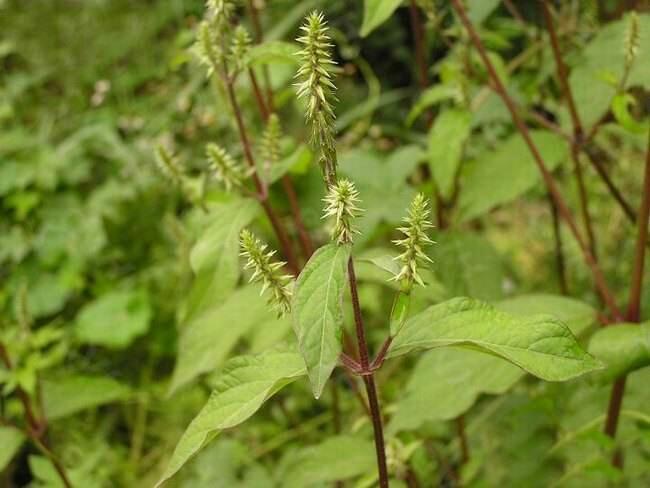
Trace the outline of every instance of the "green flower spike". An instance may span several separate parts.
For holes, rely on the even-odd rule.
[[[413,200],[410,205],[407,216],[403,220],[406,225],[397,229],[404,234],[405,238],[392,241],[398,246],[402,247],[405,250],[398,256],[395,259],[401,262],[401,269],[392,279],[392,280],[401,282],[403,291],[409,294],[415,282],[423,286],[424,284],[418,273],[418,265],[423,262],[432,262],[430,258],[423,252],[423,247],[434,242],[427,236],[427,230],[433,227],[429,220],[430,211],[428,207],[428,202],[423,194],[418,194]]]
[[[217,181],[223,184],[226,190],[229,191],[234,187],[241,187],[247,175],[243,167],[235,161],[233,157],[223,148],[217,144],[213,143],[209,143],[206,147],[206,153],[209,163],[209,168],[214,175]]]
[[[336,178],[336,171],[337,159],[335,145],[335,117],[332,104],[336,99],[334,95],[336,88],[332,81],[332,68],[335,64],[330,53],[332,45],[327,32],[328,28],[322,13],[313,12],[306,19],[301,28],[303,35],[296,40],[304,47],[298,54],[302,63],[295,77],[300,81],[296,84],[298,97],[307,99],[307,106],[306,119],[311,127],[312,133],[311,139],[312,145],[321,151],[320,164],[328,185],[333,184]]]
[[[632,11],[629,16],[628,26],[625,41],[625,65],[627,69],[630,69],[636,58],[640,47],[639,22],[638,14],[634,11]]]
[[[352,220],[360,214],[361,210],[357,205],[359,202],[359,194],[351,180],[343,179],[330,186],[328,195],[324,198],[325,206],[323,218],[335,217],[335,224],[332,233],[332,240],[336,241],[339,245],[352,242],[354,233],[359,233],[352,226]]]
[[[224,59],[224,53],[215,33],[215,31],[207,21],[202,21],[198,29],[197,40],[193,48],[194,52],[198,58],[200,63],[204,65],[208,68],[207,76],[210,77],[216,71],[220,70]]]
[[[158,168],[163,175],[178,187],[182,187],[184,172],[182,167],[175,156],[167,149],[162,144],[158,144],[155,148],[155,160]]]
[[[261,140],[261,155],[266,164],[270,165],[278,162],[281,156],[281,140],[283,135],[282,130],[278,116],[274,112],[269,118]]]
[[[272,292],[268,302],[274,305],[278,310],[280,316],[289,313],[291,308],[291,291],[293,284],[293,276],[282,274],[281,270],[285,263],[280,261],[275,261],[272,259],[276,251],[273,250],[267,251],[268,245],[264,243],[253,235],[248,229],[242,229],[240,236],[240,245],[242,250],[240,255],[247,259],[244,269],[254,269],[253,274],[250,279],[250,282],[259,282],[263,283],[261,295],[268,289]]]
[[[239,25],[234,32],[230,50],[230,56],[229,61],[234,70],[235,74],[245,69],[247,65],[249,52],[252,42],[250,35],[244,26]]]

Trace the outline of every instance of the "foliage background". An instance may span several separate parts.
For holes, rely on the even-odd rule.
[[[226,225],[192,205],[158,175],[153,159],[153,145],[162,140],[172,146],[198,186],[205,171],[203,147],[215,140],[241,155],[226,102],[189,51],[205,4],[200,0],[127,1],[0,0],[0,306],[3,337],[19,351],[28,327],[38,343],[20,351],[20,381],[40,394],[51,440],[78,486],[151,486],[158,479],[178,438],[205,400],[224,361],[238,352],[257,352],[281,340],[290,326],[274,320],[256,291],[243,285],[226,298],[216,293],[220,280],[198,286],[190,262],[197,238],[215,245],[222,235],[206,236],[204,231]],[[441,9],[442,23],[427,38],[433,85],[450,90],[430,107],[445,122],[427,131],[425,109],[412,112],[422,102],[407,9],[401,7],[364,37],[372,18],[361,2],[269,0],[262,18],[268,40],[293,40],[303,15],[317,6],[330,18],[339,70],[337,109],[342,171],[357,183],[366,213],[360,222],[362,255],[383,256],[415,188],[433,194],[432,177],[451,199],[456,183],[462,190],[448,214],[449,228],[436,230],[433,271],[418,298],[423,305],[461,294],[495,302],[526,293],[560,294],[555,263],[553,227],[545,192],[502,104],[487,86],[485,71],[448,9]],[[630,375],[619,437],[626,454],[626,475],[608,465],[614,443],[600,432],[610,387],[587,379],[547,385],[521,376],[490,389],[474,372],[485,368],[478,356],[435,351],[419,361],[405,360],[388,369],[379,379],[387,415],[394,420],[389,448],[395,470],[451,487],[461,479],[467,486],[584,486],[611,482],[628,486],[647,486],[650,461],[648,369]],[[371,483],[374,466],[368,424],[343,378],[336,378],[344,392],[345,434],[333,437],[328,397],[313,403],[308,384],[296,383],[263,408],[256,420],[219,438],[169,484],[180,486],[320,486],[333,482],[332,473]],[[526,22],[521,26],[499,2],[485,1],[471,13],[518,103],[548,115],[562,127],[571,128],[554,76],[554,63],[534,1],[517,2]],[[621,72],[625,22],[610,1],[599,15],[591,1],[565,4],[565,48],[579,110],[589,126],[608,111],[612,80]],[[307,135],[291,81],[297,64],[282,56],[268,65],[286,138],[285,149],[305,220],[316,241],[328,239],[320,219],[323,193],[319,172],[304,144]],[[621,302],[626,301],[635,232],[591,168],[584,168],[601,263]],[[609,174],[637,209],[639,201],[645,137],[610,116],[596,139]],[[12,429],[0,429],[0,444],[8,453],[0,480],[2,486],[57,486],[57,476],[41,454]],[[374,345],[382,339],[383,320],[391,308],[386,276],[367,262],[359,265],[362,299]],[[566,145],[560,137],[530,122],[572,208],[580,207]],[[570,295],[596,309],[601,308],[572,237],[562,232]],[[646,112],[650,60],[650,16],[641,14],[642,45],[628,84]],[[198,353],[183,335],[193,309],[209,313],[205,334],[192,339],[207,346],[202,364],[177,362]],[[452,419],[473,405],[465,417],[473,458],[462,467]],[[256,137],[263,130],[247,82],[240,83],[238,94]],[[9,394],[1,406],[7,417],[20,419],[20,403]],[[230,197],[211,185],[206,200],[223,210]],[[286,216],[289,208],[278,185],[272,187],[272,203]],[[429,389],[436,407],[406,394]],[[269,224],[258,218],[256,226],[272,240]]]

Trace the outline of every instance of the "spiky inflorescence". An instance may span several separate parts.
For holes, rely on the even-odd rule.
[[[306,118],[311,127],[312,133],[312,144],[321,151],[320,163],[328,184],[335,182],[337,161],[335,143],[335,117],[332,104],[336,99],[334,95],[336,88],[332,80],[332,67],[336,64],[331,58],[330,52],[332,45],[327,32],[328,28],[322,13],[313,12],[306,18],[305,23],[300,27],[303,34],[297,40],[303,47],[299,54],[301,64],[296,76],[299,80],[297,87],[298,97],[307,99],[307,109]]]
[[[352,226],[352,221],[361,213],[361,209],[356,204],[360,202],[359,194],[351,180],[343,179],[331,185],[328,194],[324,199],[325,205],[323,218],[334,217],[335,219],[334,227],[332,231],[332,240],[336,241],[338,245],[352,242],[354,233],[359,233]]]
[[[639,20],[636,11],[632,11],[629,16],[628,26],[625,39],[625,65],[628,70],[631,67],[638,54],[640,45]]]
[[[207,18],[218,36],[221,36],[230,29],[235,11],[236,7],[234,2],[231,0],[207,0]]]
[[[278,162],[281,156],[281,140],[283,135],[282,130],[278,116],[274,112],[269,118],[261,140],[261,155],[267,168],[271,165]]]
[[[176,185],[180,187],[182,184],[182,179],[184,175],[184,172],[182,167],[174,155],[161,144],[158,144],[155,148],[155,160],[161,173]]]
[[[427,236],[427,230],[433,227],[429,220],[430,211],[428,207],[428,202],[423,194],[418,194],[413,200],[410,205],[407,216],[403,220],[406,225],[397,229],[404,234],[405,238],[392,241],[405,250],[396,258],[402,265],[399,272],[391,279],[402,282],[402,289],[409,293],[415,283],[425,286],[418,272],[418,266],[420,262],[432,262],[430,258],[423,252],[423,247],[434,242]]]
[[[206,155],[208,159],[209,167],[217,180],[224,185],[228,192],[234,187],[241,187],[246,177],[246,172],[244,168],[234,160],[234,158],[223,148],[217,144],[213,143],[209,143],[206,147]]]
[[[213,72],[220,70],[225,56],[221,44],[217,38],[215,31],[208,21],[202,21],[199,26],[197,36],[197,40],[193,48],[193,50],[200,62],[208,68],[207,76],[209,77]]]
[[[247,64],[248,55],[252,42],[250,35],[244,26],[240,25],[234,31],[230,49],[229,63],[233,68],[234,74],[244,69]]]
[[[262,282],[262,295],[267,289],[271,291],[271,295],[269,299],[269,303],[277,307],[280,315],[289,313],[291,308],[291,291],[293,284],[293,276],[282,274],[281,270],[285,263],[280,261],[275,261],[272,259],[275,254],[274,250],[267,251],[268,245],[264,243],[253,235],[248,229],[242,229],[240,236],[241,256],[247,259],[244,269],[251,269],[254,271],[249,281]]]

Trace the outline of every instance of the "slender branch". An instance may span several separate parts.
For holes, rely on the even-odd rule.
[[[518,113],[514,102],[506,90],[486,52],[485,48],[476,30],[469,19],[460,0],[452,0],[452,5],[469,34],[495,86],[497,92],[504,102],[510,113],[514,123],[528,147],[542,176],[547,189],[557,206],[559,214],[566,223],[581,249],[584,259],[592,274],[598,292],[609,309],[617,319],[621,319],[622,315],[615,302],[613,294],[607,285],[603,274],[587,244],[580,233],[570,210],[560,192],[537,147],[531,137],[528,129]]]
[[[563,295],[568,295],[568,287],[566,273],[565,260],[561,232],[558,215],[557,208],[551,196],[549,194],[548,198],[552,219],[554,238],[556,263],[560,290]]]
[[[461,453],[461,464],[466,464],[470,459],[469,443],[467,438],[464,419],[464,415],[460,415],[456,420],[457,434],[460,441]]]
[[[642,201],[640,205],[638,223],[638,230],[635,248],[635,253],[629,301],[625,319],[632,322],[639,322],[644,269],[645,265],[645,252],[648,239],[648,220],[650,216],[650,130],[648,136],[648,147],[646,153],[645,169]],[[605,427],[605,433],[612,438],[615,437],[626,384],[625,376],[616,381],[611,391]],[[622,467],[622,454],[616,452],[612,461],[614,466]]]
[[[294,275],[297,275],[299,270],[298,263],[285,229],[274,210],[268,201],[268,195],[266,187],[259,177],[256,164],[253,156],[250,141],[243,121],[240,107],[235,94],[232,80],[226,75],[224,77],[228,98],[234,114],[245,158],[249,167],[252,169],[252,177],[258,194],[258,198],[264,210],[272,225],[278,239],[289,268]],[[224,73],[227,73],[227,69],[224,69]]]
[[[356,276],[352,256],[348,261],[348,273],[349,283],[352,300],[360,359],[360,363],[363,369],[368,374],[364,374],[363,379],[366,389],[373,427],[376,453],[379,477],[379,484],[380,488],[388,488],[388,473],[386,459],[381,412],[377,395],[373,372],[369,370],[369,360],[368,349],[358,295]]]
[[[22,388],[18,387],[16,391],[19,398],[23,406],[24,413],[28,428],[27,432],[31,440],[36,446],[49,460],[59,476],[63,484],[67,488],[72,488],[72,484],[63,465],[53,453],[48,445],[45,435],[46,423],[37,419],[29,395]],[[0,343],[0,359],[7,369],[12,369],[13,365],[4,344]]]
[[[553,54],[557,70],[557,74],[562,92],[565,100],[568,106],[573,128],[573,137],[569,143],[574,172],[578,187],[578,191],[584,226],[587,234],[587,241],[591,252],[595,259],[597,260],[595,235],[593,229],[592,221],[589,210],[588,199],[581,165],[579,156],[579,152],[583,131],[581,119],[578,113],[573,95],[568,79],[568,70],[561,53],[558,38],[550,11],[546,0],[539,0],[549,35]]]

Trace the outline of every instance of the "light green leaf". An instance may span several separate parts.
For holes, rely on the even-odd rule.
[[[83,410],[118,401],[123,400],[131,394],[131,388],[107,376],[86,376],[78,375],[74,376],[54,379],[43,379],[42,384],[42,392],[44,409],[47,420],[55,420],[78,412]]]
[[[564,323],[571,331],[574,335],[578,337],[597,322],[597,311],[591,306],[585,303],[575,299],[558,295],[535,293],[537,294],[527,294],[514,297],[503,300],[495,304],[496,308],[513,315],[524,317],[536,314],[551,314]]]
[[[588,346],[589,352],[605,363],[607,368],[602,374],[601,378],[608,381],[615,379],[631,372],[650,365],[650,321],[642,324],[625,323],[612,325],[599,329],[592,337]]]
[[[190,253],[190,264],[196,276],[187,300],[184,316],[186,320],[206,307],[222,300],[234,289],[240,276],[239,253],[239,234],[242,228],[250,223],[255,217],[260,209],[258,203],[251,199],[244,199],[216,206],[210,210],[211,224],[199,238]]]
[[[292,154],[272,165],[265,178],[268,184],[274,183],[284,176],[288,172],[292,170],[293,168],[307,166],[312,162],[313,155],[310,149],[306,145],[302,144],[294,150]]]
[[[438,84],[424,90],[410,111],[407,117],[406,122],[407,127],[410,127],[417,118],[428,108],[442,101],[460,97],[460,91],[458,87],[445,84]]]
[[[525,373],[519,368],[499,358],[468,349],[451,347],[438,349],[428,352],[418,361],[404,393],[398,401],[397,408],[388,427],[388,431],[393,434],[403,430],[417,430],[427,421],[439,421],[453,419],[467,411],[476,401],[481,394],[502,394],[511,388]]]
[[[617,91],[617,83],[622,78],[624,70],[624,41],[628,27],[629,20],[627,14],[624,19],[608,23],[598,30],[596,35],[580,53],[580,63],[571,71],[569,80],[576,104],[584,126],[589,127],[600,119],[609,108],[611,102]],[[650,14],[638,15],[639,23],[639,35],[642,42],[636,59],[628,77],[627,86],[641,86],[647,88],[650,77],[650,50],[646,41],[650,36]]]
[[[250,63],[254,65],[275,62],[283,62],[298,63],[299,60],[297,54],[300,48],[294,43],[278,40],[273,41],[267,41],[262,44],[259,44],[252,47],[249,52],[249,57]]]
[[[312,256],[297,279],[292,306],[293,327],[297,337],[300,349],[306,364],[314,396],[319,398],[326,383],[338,361],[341,353],[341,341],[343,326],[343,317],[342,300],[347,281],[347,263],[351,250],[351,245],[328,244],[317,250]]]
[[[501,0],[467,0],[466,6],[470,20],[473,24],[478,25],[484,22],[487,18],[496,8],[499,4]]]
[[[110,291],[87,305],[79,312],[75,326],[75,332],[78,339],[84,343],[104,346],[117,349],[127,347],[138,337],[147,332],[152,312],[148,297],[142,290]]]
[[[24,434],[19,430],[13,427],[0,426],[0,472],[2,472],[19,450],[25,440]]]
[[[226,366],[207,403],[190,424],[176,446],[166,471],[156,486],[160,486],[171,477],[193,456],[219,434],[222,430],[233,427],[243,422],[253,415],[267,399],[285,386],[306,373],[305,365],[301,355],[292,350],[277,349],[257,356],[243,356],[232,359]]]
[[[499,146],[497,150],[482,156],[464,176],[461,186],[462,190],[459,200],[460,217],[463,221],[480,216],[494,207],[511,201],[527,191],[541,180],[540,172],[528,148],[520,135],[515,134]],[[558,136],[547,131],[531,131],[531,136],[549,170],[555,169],[566,156],[567,152],[566,142]]]
[[[429,308],[408,320],[390,348],[388,355],[394,357],[416,350],[450,346],[464,346],[503,358],[535,376],[548,381],[563,381],[600,368],[601,364],[581,348],[569,329],[559,320],[549,315],[538,315],[527,318],[519,318],[497,310],[486,303],[466,298],[456,298]]]
[[[292,466],[283,478],[283,485],[289,487],[297,487],[318,486],[340,480],[345,480],[359,476],[373,470],[375,465],[373,442],[365,439],[346,435],[341,435],[332,437],[317,445],[300,449],[292,461]]]
[[[259,287],[250,285],[237,290],[224,301],[207,308],[201,313],[197,315],[182,329],[178,347],[178,355],[170,386],[169,395],[201,374],[212,371],[220,367],[239,340],[254,327],[267,322],[266,327],[275,327],[274,313],[261,295]]]
[[[432,247],[435,274],[445,287],[449,297],[458,296],[465,296],[485,300],[497,300],[503,296],[504,269],[499,255],[490,242],[479,235],[467,232],[452,231],[436,234],[436,245]]]
[[[622,93],[617,95],[613,98],[611,106],[612,112],[618,123],[627,131],[634,134],[644,134],[648,132],[648,123],[643,123],[636,120],[630,112],[630,107],[634,107],[637,102],[635,98],[628,93]]]
[[[401,330],[408,316],[411,303],[411,295],[399,291],[395,297],[391,311],[390,320],[390,333],[391,337],[395,337]]]
[[[443,198],[448,199],[452,196],[454,182],[461,160],[463,146],[470,132],[471,122],[471,113],[465,110],[455,109],[448,109],[439,114],[429,132],[429,164],[438,189]]]
[[[364,11],[362,25],[360,31],[360,36],[365,37],[387,20],[400,5],[403,0],[364,0]]]

